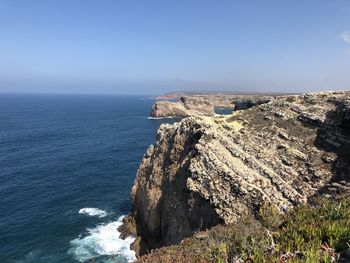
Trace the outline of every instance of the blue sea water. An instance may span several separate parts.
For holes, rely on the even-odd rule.
[[[69,95],[22,95],[0,94],[0,262],[87,262],[93,258],[97,262],[123,262],[132,257],[132,252],[127,248],[132,240],[119,240],[117,228],[120,224],[120,216],[127,214],[130,210],[130,191],[140,161],[149,144],[154,143],[157,129],[162,122],[171,120],[148,120],[152,100],[135,96]]]

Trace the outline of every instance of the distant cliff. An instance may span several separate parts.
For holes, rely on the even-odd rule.
[[[136,232],[139,237],[135,245],[141,254],[150,249],[175,244],[199,231],[207,229],[219,224],[233,224],[242,216],[248,214],[256,217],[260,208],[267,203],[273,205],[281,214],[298,204],[307,202],[309,197],[319,195],[330,197],[343,193],[350,194],[350,101],[349,92],[324,92],[279,98],[267,103],[246,110],[238,111],[231,115],[208,117],[204,116],[190,117],[172,125],[162,124],[158,131],[156,144],[149,147],[139,167],[132,191],[132,217],[135,221]]]
[[[222,108],[239,110],[240,109],[246,109],[250,107],[268,102],[274,99],[274,96],[254,95],[221,95],[219,94],[215,95],[202,95],[182,96],[177,102],[171,101],[158,101],[153,104],[151,112],[151,117],[177,117],[200,116],[213,116],[215,113],[215,108]]]
[[[151,114],[152,117],[184,117],[202,115],[206,116],[210,116],[214,115],[214,105],[213,101],[204,97],[181,97],[179,102],[161,101],[155,102],[152,107]]]

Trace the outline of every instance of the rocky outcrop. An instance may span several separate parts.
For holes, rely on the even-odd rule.
[[[266,103],[274,99],[274,96],[251,95],[193,95],[191,96],[182,96],[179,101],[174,102],[172,101],[158,101],[153,104],[151,112],[151,117],[177,117],[200,116],[213,116],[215,113],[215,109],[218,108],[234,109],[236,110],[245,109],[261,104]]]
[[[159,101],[153,104],[151,112],[151,117],[184,117],[202,115],[207,116],[211,116],[215,113],[214,109],[214,105],[212,101],[206,98],[198,97],[181,97],[180,101],[176,102],[164,101]]]
[[[172,92],[168,93],[161,95],[150,97],[155,100],[161,100],[159,101],[166,100],[178,100],[182,97],[187,96],[185,95],[188,95],[183,92]]]
[[[186,118],[172,125],[164,124],[158,130],[157,143],[149,147],[139,167],[132,191],[132,216],[136,221],[139,252],[143,253],[149,249],[174,244],[200,230],[209,228],[220,223],[234,223],[244,214],[255,214],[264,203],[273,204],[282,213],[299,203],[306,202],[310,196],[321,194],[331,196],[334,192],[349,194],[350,190],[350,153],[349,110],[350,96],[349,92],[325,92],[282,98],[242,111],[237,111],[231,115],[209,117],[201,116]]]

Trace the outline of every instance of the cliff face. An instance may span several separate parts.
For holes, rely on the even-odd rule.
[[[158,131],[157,138],[158,143],[155,147],[151,146],[148,149],[138,170],[137,177],[134,185],[132,189],[133,209],[133,214],[137,223],[137,231],[138,235],[142,236],[144,243],[146,249],[177,243],[185,236],[189,236],[193,233],[193,229],[207,228],[222,222],[211,205],[209,201],[204,200],[198,193],[187,191],[187,180],[191,175],[190,168],[193,156],[196,152],[195,148],[199,141],[202,135],[198,127],[182,126],[175,130],[173,125],[162,125]]]
[[[335,193],[350,193],[350,103],[349,92],[334,92],[332,93],[320,93],[277,99],[272,102],[242,111],[238,111],[231,115],[208,117],[190,117],[172,125],[162,125],[158,130],[156,146],[150,146],[139,167],[132,191],[133,206],[132,215],[136,221],[137,234],[141,237],[141,253],[148,249],[177,243],[197,231],[209,228],[220,223],[235,223],[242,214],[254,214],[265,202],[275,205],[282,213],[297,204],[306,201],[311,196],[319,194],[331,196]]]
[[[191,96],[182,96],[179,101],[175,102],[165,101],[158,101],[153,104],[151,112],[151,117],[177,117],[200,116],[213,116],[215,113],[215,108],[222,108],[233,109],[238,110],[245,109],[271,101],[275,98],[274,96],[256,95],[195,95]]]
[[[151,114],[152,117],[183,117],[194,116],[199,115],[210,116],[214,115],[214,106],[213,101],[206,99],[208,98],[196,97],[181,97],[180,101],[177,102],[163,101],[156,102],[152,107]]]

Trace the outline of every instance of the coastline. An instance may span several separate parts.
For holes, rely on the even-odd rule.
[[[135,221],[137,237],[133,247],[137,249],[136,254],[141,256],[152,250],[177,244],[185,238],[193,236],[196,232],[212,228],[219,224],[234,224],[245,212],[255,217],[258,210],[267,202],[281,215],[300,204],[307,203],[310,197],[317,195],[335,197],[331,186],[327,186],[333,177],[332,164],[336,161],[339,145],[350,142],[347,126],[350,119],[349,92],[321,92],[278,98],[271,102],[235,112],[231,115],[216,115],[212,117],[198,116],[188,117],[172,125],[162,124],[157,133],[157,143],[149,147],[139,167],[132,191],[133,207],[130,215]],[[350,187],[345,183],[336,190],[348,194]],[[339,169],[343,171],[349,170],[349,164],[344,163]],[[343,141],[338,141],[331,132],[338,132]],[[262,148],[275,148],[274,155]],[[316,171],[313,165],[319,168],[322,162],[322,170]],[[292,177],[299,173],[305,177]],[[318,107],[319,112],[314,112],[314,107]],[[175,220],[174,213],[181,218]],[[297,172],[296,167],[304,169]]]

